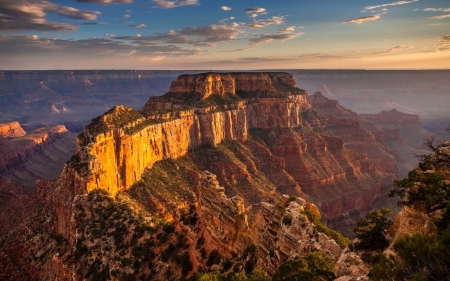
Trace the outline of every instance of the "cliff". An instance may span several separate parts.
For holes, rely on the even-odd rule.
[[[286,97],[257,100],[253,99],[241,100],[226,104],[221,103],[207,107],[192,107],[187,109],[164,113],[155,110],[154,99],[150,98],[144,107],[143,113],[124,107],[116,107],[95,120],[83,130],[77,141],[77,154],[76,161],[72,161],[70,165],[87,168],[82,171],[85,183],[85,192],[98,188],[107,190],[113,195],[120,191],[125,191],[141,178],[144,169],[150,167],[157,161],[167,158],[177,158],[186,154],[189,150],[206,145],[215,146],[224,140],[237,140],[243,142],[247,140],[249,129],[278,127],[282,128],[295,127],[301,125],[301,113],[310,107],[307,95],[299,90],[292,95]],[[189,91],[178,87],[179,80],[185,81],[187,76],[182,76],[172,84],[172,88]],[[198,84],[198,79],[210,79],[212,74],[194,76]],[[269,79],[270,75],[259,75],[265,79]],[[167,103],[177,103],[172,99],[168,99]],[[156,99],[155,103],[160,104],[160,99]],[[189,97],[189,93],[180,92]],[[282,74],[280,81],[283,77],[288,74]],[[229,78],[231,73],[224,76]],[[287,83],[284,87],[290,87]],[[233,91],[242,89],[238,88]]]
[[[396,171],[393,159],[375,141],[372,135],[360,127],[356,120],[326,119],[310,110],[311,104],[306,93],[295,87],[291,75],[283,73],[241,74],[230,73],[222,74],[210,73],[200,75],[183,75],[172,83],[172,91],[161,97],[149,99],[141,111],[119,106],[92,120],[77,139],[77,153],[67,165],[62,175],[66,182],[56,198],[58,212],[57,226],[67,239],[70,235],[63,214],[71,214],[69,202],[77,196],[86,194],[95,189],[107,190],[112,196],[131,188],[142,179],[145,171],[159,161],[187,156],[198,148],[208,146],[215,148],[225,141],[237,141],[242,144],[237,151],[232,147],[226,155],[218,153],[222,148],[210,151],[219,158],[206,160],[210,157],[195,158],[196,169],[209,170],[218,175],[219,180],[237,195],[253,200],[252,204],[268,196],[267,191],[262,192],[256,183],[261,181],[263,172],[267,186],[276,186],[276,191],[303,197],[303,192],[323,211],[323,219],[332,226],[338,227],[351,235],[352,226],[360,213],[369,210],[386,199]],[[260,79],[262,85],[272,85],[258,90],[254,85]],[[248,187],[244,190],[239,190],[237,183]],[[228,162],[221,161],[232,154]]]
[[[9,137],[1,140],[3,144],[0,148],[0,173],[3,174],[10,173],[20,166],[25,164],[34,154],[42,150],[46,147],[54,143],[55,141],[64,137],[70,133],[63,125],[47,128],[42,128],[26,133],[22,128],[18,122],[13,122],[7,125],[3,125],[4,131],[3,135]]]

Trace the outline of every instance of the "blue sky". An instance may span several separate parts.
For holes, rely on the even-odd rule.
[[[450,68],[450,2],[446,0],[410,0],[400,1],[378,0],[331,0],[317,1],[289,0],[267,1],[167,0],[0,0],[0,69],[230,69],[323,68],[346,69],[350,68],[371,69],[413,69]]]

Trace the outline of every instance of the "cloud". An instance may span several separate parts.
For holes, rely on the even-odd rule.
[[[288,27],[280,29],[279,30],[280,33],[290,33],[295,31],[295,26],[292,26]]]
[[[48,13],[53,13],[65,17],[77,20],[97,20],[97,15],[101,13],[97,11],[78,10],[80,9],[70,7],[57,5],[46,0],[2,0],[0,3],[0,30],[28,30],[51,31],[73,31],[79,28],[75,25],[50,21],[46,18]]]
[[[264,20],[256,20],[253,22],[249,23],[248,27],[249,26],[251,28],[261,28],[266,27],[266,26],[275,24],[278,25],[284,23],[284,17],[282,16],[272,16],[271,18]]]
[[[391,3],[389,3],[373,6],[367,6],[366,5],[365,10],[369,10],[378,8],[382,7],[391,6],[401,5],[408,4],[420,1],[418,0],[409,0],[407,1],[399,1]]]
[[[151,0],[156,4],[155,8],[159,8],[168,9],[182,6],[193,5],[197,5],[199,4],[199,0],[172,0],[174,1],[168,0]]]
[[[283,33],[279,34],[262,34],[254,38],[249,39],[249,40],[252,44],[258,44],[269,43],[275,41],[284,41],[288,40],[293,39],[304,34],[305,33]]]
[[[266,57],[244,57],[239,59],[242,61],[247,62],[255,62],[272,61],[282,61],[289,60],[291,59],[284,58]]]
[[[136,24],[138,25],[133,25],[134,28],[139,28],[146,27],[146,25],[144,24]]]
[[[248,8],[244,11],[247,13],[262,13],[266,12],[266,9],[264,8],[257,7],[255,8]]]
[[[380,16],[378,13],[377,15],[361,17],[344,21],[343,23],[350,23],[361,24],[365,21],[370,21],[377,20],[381,17]]]
[[[261,15],[267,14],[266,9],[264,8],[258,7],[254,7],[256,8],[247,8],[245,11],[248,15],[251,18],[255,18]]]
[[[446,36],[442,36],[438,37],[438,42],[436,45],[436,51],[440,52],[445,51],[450,51],[450,35],[444,35]]]
[[[423,11],[427,11],[440,12],[450,12],[450,8],[426,8],[424,9],[423,10]]]
[[[130,15],[126,14],[123,16],[125,19],[130,17]]]
[[[450,14],[446,14],[446,15],[435,16],[428,18],[431,19],[436,19],[440,20],[441,19],[450,18]]]
[[[405,50],[414,48],[412,46],[400,45],[398,46],[396,46],[388,50],[382,52],[374,53],[372,53],[377,55],[380,54],[389,54],[399,52]]]
[[[220,9],[225,11],[229,11],[233,9],[232,8],[228,6],[221,6]]]
[[[104,22],[86,22],[84,23],[80,24],[82,25],[108,25],[108,23]]]
[[[299,58],[304,59],[338,59],[349,58],[349,56],[343,56],[333,55],[318,53],[311,53],[309,54],[303,54],[299,56]]]
[[[224,50],[216,49],[215,51],[223,52],[227,53],[236,52],[242,52],[247,51],[255,48],[240,48],[240,49]]]
[[[131,3],[134,1],[132,0],[76,0],[76,2],[87,3],[103,5],[116,4],[127,3]]]
[[[230,23],[228,24],[223,24],[195,27],[197,26],[183,28],[178,30],[171,30],[167,32],[153,36],[143,36],[139,37],[135,36],[114,36],[113,39],[124,40],[128,40],[135,44],[143,46],[145,45],[158,43],[173,44],[188,44],[196,46],[212,46],[219,42],[237,40],[237,35],[243,32],[238,29],[239,24],[235,23]]]
[[[122,56],[133,54],[141,56],[167,56],[178,57],[204,53],[205,52],[197,48],[187,48],[178,46],[171,44],[154,44],[138,45],[120,40],[116,40],[114,36],[110,38],[94,38],[75,40],[70,40],[41,38],[35,35],[29,36],[8,36],[0,35],[0,58],[5,57],[24,56],[28,55],[32,56],[41,55],[55,55],[62,54],[65,56],[79,56],[81,53],[83,57],[90,55],[103,56],[101,55],[109,56],[113,55]]]

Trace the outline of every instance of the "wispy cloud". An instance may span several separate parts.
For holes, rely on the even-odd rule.
[[[116,4],[127,3],[131,3],[134,1],[132,0],[76,0],[76,2],[87,3],[103,5]]]
[[[228,6],[221,6],[220,9],[225,11],[229,11],[233,9],[232,8]]]
[[[285,28],[279,29],[280,34],[281,33],[290,33],[295,31],[295,26],[290,26]]]
[[[228,24],[223,24],[204,26],[198,26],[188,27],[177,30],[171,30],[167,32],[153,36],[113,36],[112,38],[119,40],[125,40],[130,41],[134,44],[141,45],[141,46],[164,43],[165,44],[187,44],[197,46],[214,46],[215,43],[237,40],[237,35],[243,32],[239,28],[239,24],[235,23],[230,23]]]
[[[450,12],[450,8],[427,8],[423,9],[423,11],[441,12]]]
[[[438,43],[436,45],[436,50],[439,51],[450,51],[450,35],[446,35],[444,36],[440,36],[438,39]]]
[[[284,58],[268,57],[244,57],[239,59],[244,62],[253,62],[276,61],[282,61],[289,60],[288,58]]]
[[[420,1],[418,0],[410,0],[408,1],[400,1],[389,3],[373,6],[367,6],[366,5],[365,10],[369,10],[379,8],[388,6],[392,6],[408,4]]]
[[[255,18],[261,15],[267,14],[267,12],[265,8],[257,7],[253,8],[247,8],[245,11],[248,15],[251,18]]]
[[[155,0],[151,0],[157,5],[154,7],[159,8],[168,9],[182,6],[193,5],[197,5],[199,4],[199,0]]]
[[[171,44],[157,44],[137,45],[130,42],[125,42],[122,40],[116,40],[115,37],[109,38],[94,38],[75,40],[70,40],[43,38],[35,35],[29,36],[8,36],[0,35],[0,59],[7,56],[14,56],[24,54],[29,54],[34,56],[39,55],[54,55],[59,53],[66,55],[83,53],[83,55],[108,56],[114,55],[119,56],[134,54],[144,56],[168,56],[177,57],[205,53],[198,48],[189,48],[178,46]]]
[[[86,22],[84,23],[80,24],[82,25],[108,25],[108,23],[104,22]]]
[[[441,19],[450,18],[450,14],[446,14],[446,15],[435,16],[428,18],[431,19],[435,19],[439,20]]]
[[[97,20],[97,15],[101,13],[97,11],[80,10],[76,8],[65,6],[60,6],[45,0],[2,0],[0,3],[0,30],[28,30],[51,31],[70,31],[77,30],[78,26],[65,23],[55,22],[47,20],[47,13],[54,13],[61,16],[77,20]]]
[[[361,17],[344,21],[343,23],[350,23],[361,24],[366,21],[372,21],[380,19],[380,15],[378,13],[377,15]]]
[[[299,58],[307,60],[316,59],[338,59],[349,58],[349,56],[330,55],[329,54],[317,53],[316,53],[312,53],[308,54],[303,54],[299,56]]]
[[[377,55],[382,54],[382,55],[386,54],[389,54],[399,52],[405,50],[414,48],[411,46],[403,45],[399,45],[385,51],[382,52],[372,53]]]
[[[256,45],[265,43],[269,43],[275,41],[284,41],[293,39],[298,37],[304,34],[305,33],[282,33],[278,34],[262,34],[254,38],[248,39],[251,43]]]
[[[134,28],[142,28],[147,26],[144,24],[136,24],[138,25],[133,25]]]
[[[266,27],[266,26],[275,24],[278,25],[284,23],[284,17],[282,16],[272,16],[271,18],[263,20],[256,20],[253,22],[249,23],[248,27],[249,26],[251,28],[261,28]]]

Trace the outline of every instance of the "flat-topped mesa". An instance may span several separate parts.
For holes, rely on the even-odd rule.
[[[237,94],[241,92],[250,93],[254,92],[269,93],[276,95],[288,93],[293,94],[297,92],[304,92],[296,87],[294,78],[292,74],[281,72],[245,72],[241,73],[208,73],[189,75],[182,75],[172,82],[169,93],[201,93],[203,100],[214,94],[222,95],[227,94]]]
[[[210,73],[195,75],[182,75],[172,83],[171,92],[161,97],[151,97],[140,112],[119,105],[93,120],[77,138],[77,153],[69,164],[82,179],[79,191],[85,193],[97,188],[109,191],[113,196],[119,192],[127,190],[140,179],[145,169],[152,167],[155,162],[168,158],[177,158],[185,155],[189,150],[204,145],[215,146],[224,140],[235,140],[243,142],[247,140],[249,129],[291,128],[300,126],[302,122],[302,112],[311,107],[307,93],[295,87],[295,82],[289,73]],[[248,100],[238,97],[239,92],[248,94]],[[275,93],[272,95],[257,98],[258,93]],[[211,98],[204,99],[209,94]],[[222,93],[227,95],[221,97]]]

